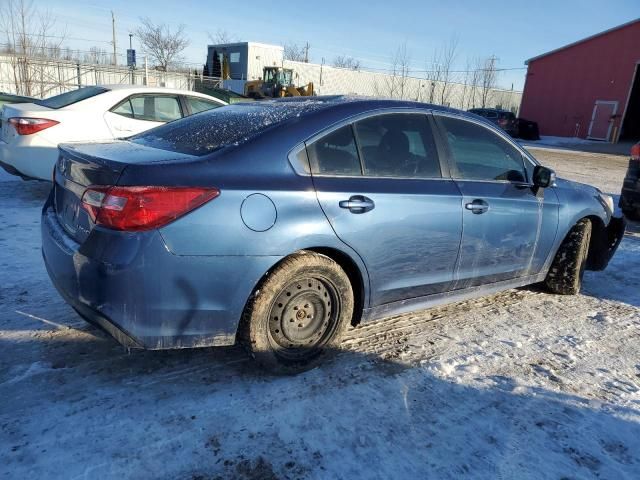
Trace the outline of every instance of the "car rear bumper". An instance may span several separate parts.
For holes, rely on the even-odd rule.
[[[53,168],[58,158],[58,154],[57,145],[51,143],[36,136],[26,136],[26,140],[21,138],[17,141],[10,143],[0,140],[0,165],[9,173],[20,176],[24,178],[51,181]]]
[[[615,253],[624,235],[626,224],[624,217],[620,216],[613,216],[610,220],[606,228],[592,233],[591,243],[588,256],[587,269],[599,271],[604,270]]]
[[[155,231],[132,234],[95,228],[82,245],[76,243],[61,226],[51,206],[48,202],[43,209],[42,222],[42,254],[51,280],[64,299],[86,320],[100,326],[122,344],[129,347],[151,349],[186,348],[234,344],[239,322],[247,300],[260,278],[281,257],[263,256],[224,256],[212,257],[175,255],[168,251],[159,233]]]
[[[13,166],[0,160],[0,167],[5,170],[9,174],[21,177],[24,179],[29,179],[31,178],[24,175],[18,170]]]

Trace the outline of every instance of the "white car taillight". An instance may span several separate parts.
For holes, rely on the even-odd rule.
[[[58,124],[59,122],[54,120],[39,118],[14,117],[9,118],[8,123],[14,127],[18,135],[28,135],[36,133]]]

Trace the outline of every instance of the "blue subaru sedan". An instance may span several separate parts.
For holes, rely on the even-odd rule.
[[[623,237],[624,221],[614,214],[613,199],[593,187],[560,179],[492,124],[475,115],[422,103],[337,97],[316,97],[237,104],[201,113],[124,140],[62,146],[54,174],[54,187],[42,213],[43,256],[49,275],[62,296],[84,319],[103,328],[125,346],[152,349],[202,347],[242,343],[260,364],[272,370],[290,372],[310,367],[336,349],[345,328],[359,323],[538,282],[554,293],[573,294],[579,292],[584,269],[603,270]]]

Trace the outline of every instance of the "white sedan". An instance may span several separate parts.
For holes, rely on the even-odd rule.
[[[26,178],[51,180],[53,168],[58,158],[58,143],[106,140],[130,136],[177,119],[227,104],[222,101],[200,93],[166,88],[123,85],[106,85],[85,87],[32,103],[10,104],[4,106],[0,118],[0,165],[10,173]]]

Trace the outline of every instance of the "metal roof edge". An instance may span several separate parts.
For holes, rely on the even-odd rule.
[[[636,23],[640,22],[640,17],[620,25],[616,26],[581,39],[536,56],[528,59],[523,63],[528,66],[530,62],[534,61],[547,56],[554,54],[558,52],[601,36],[626,27]]]

